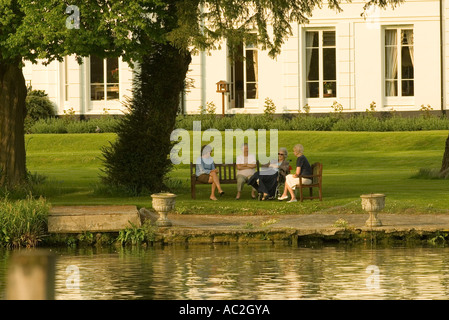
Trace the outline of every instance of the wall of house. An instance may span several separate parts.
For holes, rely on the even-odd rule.
[[[350,3],[342,4],[343,12],[338,13],[326,7],[314,11],[309,23],[304,25],[292,24],[293,34],[286,40],[280,55],[273,59],[266,52],[258,50],[259,66],[258,72],[259,92],[258,99],[246,101],[245,108],[232,108],[228,94],[225,98],[225,112],[230,114],[237,113],[263,113],[266,98],[272,99],[276,106],[278,113],[296,113],[306,105],[310,106],[312,112],[332,112],[331,106],[335,101],[342,105],[345,112],[365,111],[374,101],[378,111],[415,111],[420,109],[421,105],[429,105],[435,110],[441,110],[440,20],[440,0],[408,0],[395,9],[369,10],[366,20],[362,16],[364,1],[355,0]],[[108,113],[121,114],[125,109],[121,103],[132,94],[132,71],[126,63],[120,62],[120,93],[121,101],[90,101],[90,70],[88,57],[83,65],[79,66],[74,57],[69,57],[67,62],[69,95],[66,100],[64,92],[65,63],[54,62],[47,66],[26,64],[24,74],[27,81],[35,89],[46,90],[60,115],[71,108],[78,114],[93,115]],[[327,98],[307,98],[305,80],[306,73],[305,42],[305,31],[330,28],[336,31],[337,97]],[[226,43],[223,42],[219,51],[201,52],[193,57],[188,74],[189,81],[192,85],[184,95],[184,110],[188,113],[198,113],[201,106],[205,107],[209,103],[213,103],[219,115],[222,111],[222,94],[216,92],[216,83],[221,80],[230,81],[230,67]],[[386,27],[408,26],[413,28],[414,40],[414,88],[415,93],[413,97],[391,98],[385,96],[385,62],[384,33]],[[443,43],[444,109],[448,108],[449,92],[449,0],[441,0],[443,11]]]
[[[127,63],[119,61],[120,100],[102,101],[91,101],[90,96],[90,77],[89,58],[83,59],[83,64],[79,65],[74,56],[67,57],[67,62],[61,62],[55,61],[46,66],[41,63],[33,64],[26,62],[23,71],[27,85],[31,85],[33,89],[45,90],[53,104],[57,113],[61,115],[65,112],[74,112],[78,115],[83,115],[122,114],[125,110],[123,103],[127,98],[132,96],[132,87],[133,75],[132,70]],[[65,81],[67,81],[68,89],[68,97],[66,94]],[[64,72],[68,72],[67,77]]]
[[[364,111],[375,101],[378,111],[416,111],[423,105],[429,105],[436,110],[441,109],[440,62],[440,16],[438,0],[417,1],[410,0],[395,8],[368,10],[366,19],[362,16],[364,1],[355,1],[341,5],[343,10],[339,13],[325,7],[319,10],[315,10],[307,25],[293,25],[293,35],[287,39],[279,56],[274,60],[269,57],[266,52],[259,51],[260,58],[259,65],[259,99],[250,101],[249,105],[243,109],[232,109],[227,98],[225,107],[228,113],[263,113],[265,98],[270,97],[276,105],[279,113],[296,112],[307,104],[311,107],[311,112],[330,112],[335,101],[342,105],[345,111]],[[336,32],[337,62],[337,97],[306,99],[305,70],[305,31],[332,27]],[[415,93],[413,97],[386,98],[385,94],[384,69],[385,62],[384,33],[385,27],[412,26],[414,35],[414,79]],[[230,81],[229,68],[227,61],[226,44],[222,43],[222,50],[193,57],[192,70],[189,75],[194,81],[195,89],[186,95],[186,110],[190,113],[198,112],[199,107],[207,102],[213,102],[221,113],[221,94],[215,92],[215,83],[220,80]],[[443,1],[445,21],[449,15],[448,1]],[[449,62],[446,56],[445,63],[446,79],[449,79]],[[449,30],[445,30],[445,39],[449,41]],[[449,83],[445,82],[445,88],[449,88]]]

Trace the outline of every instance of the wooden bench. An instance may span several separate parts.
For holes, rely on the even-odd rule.
[[[300,176],[299,183],[298,187],[300,195],[300,199],[301,203],[304,199],[318,199],[322,202],[322,173],[323,167],[322,163],[317,162],[311,165],[312,171],[312,175],[308,175]],[[309,188],[310,193],[310,197],[304,197],[303,194],[303,189],[305,188]],[[312,179],[312,184],[307,184],[309,185],[302,184],[302,178]],[[313,195],[313,188],[317,188],[318,190],[318,195],[316,196]]]
[[[218,169],[218,175],[220,184],[237,184],[237,171],[236,164],[234,163],[232,164],[215,164],[215,168]],[[207,184],[201,182],[197,180],[196,171],[196,165],[191,162],[190,165],[191,189],[191,198],[196,200],[196,184]],[[257,166],[256,170],[259,170],[259,163],[257,160]]]

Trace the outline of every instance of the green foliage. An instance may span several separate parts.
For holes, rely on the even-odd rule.
[[[176,119],[176,127],[192,130],[194,121],[201,121],[202,130],[213,128],[220,130],[231,129],[240,129],[245,130],[250,128],[257,129],[297,130],[306,131],[410,131],[433,130],[449,130],[449,120],[445,117],[402,117],[394,115],[384,116],[371,110],[372,103],[364,114],[357,114],[337,119],[331,115],[321,116],[316,116],[306,113],[300,113],[296,116],[270,119],[261,115],[239,114],[217,118],[212,112],[212,108],[207,109],[211,112],[209,114],[206,107],[203,115],[178,115]],[[121,120],[113,115],[85,120],[69,122],[61,118],[51,118],[39,120],[29,127],[28,132],[34,134],[73,133],[94,133],[98,132],[105,133],[115,133]],[[307,106],[303,106],[304,112]]]
[[[374,114],[376,111],[376,105],[375,101],[372,101],[370,104],[370,105],[369,109],[366,109],[366,113],[369,114]]]
[[[191,59],[190,53],[180,50],[168,45],[160,45],[154,42],[154,46],[141,65],[141,69],[134,78],[133,96],[127,105],[129,111],[119,122],[117,129],[117,139],[108,146],[102,149],[104,160],[104,165],[102,181],[106,184],[115,187],[122,187],[129,190],[134,190],[136,194],[160,192],[164,188],[163,179],[171,168],[172,164],[168,156],[172,146],[170,135],[174,129],[179,103],[179,94],[184,86],[184,81]]]
[[[432,110],[433,112],[433,108],[429,105],[425,106],[426,105],[421,105],[420,111],[421,111],[423,117],[428,119],[432,117],[431,112]]]
[[[393,115],[387,116],[376,116],[375,112],[366,112],[362,114],[357,114],[344,116],[341,111],[341,105],[335,104],[336,111],[324,116],[315,116],[302,113],[290,118],[286,117],[274,119],[270,119],[264,115],[237,114],[223,118],[210,118],[206,119],[199,116],[178,116],[176,124],[177,128],[182,128],[188,130],[192,130],[193,126],[193,121],[201,121],[202,130],[206,130],[212,128],[222,131],[226,129],[240,129],[245,130],[251,128],[255,130],[262,129],[292,130],[307,131],[367,131],[371,132],[408,131],[437,130],[445,130],[449,129],[449,120],[445,117],[401,117]]]
[[[215,118],[216,114],[216,107],[214,103],[215,102],[206,102],[206,107],[202,106],[199,107],[199,112],[201,120],[205,120],[207,121],[209,119],[213,120]]]
[[[28,117],[35,121],[41,119],[46,119],[55,116],[55,111],[53,105],[47,95],[43,90],[29,90],[26,98],[26,102],[27,116]]]
[[[29,133],[31,128],[35,123],[35,122],[41,119],[47,119],[55,116],[55,111],[52,103],[45,92],[41,90],[33,90],[29,89],[28,92],[25,103],[26,103],[26,112],[27,110],[25,121],[25,131]]]
[[[310,112],[310,107],[307,103],[306,105],[304,105],[303,109],[304,113],[308,115]]]
[[[63,120],[68,123],[76,122],[76,121],[80,120],[78,116],[77,117],[76,112],[73,107],[70,108],[66,110],[63,110],[63,114],[64,114],[62,117]]]
[[[76,121],[68,121],[68,118],[56,118],[42,119],[37,121],[30,126],[27,131],[32,134],[42,134],[65,133],[107,133],[116,132],[119,119],[113,116],[103,116],[105,117]]]
[[[448,235],[444,233],[443,234],[438,231],[437,231],[435,235],[432,238],[428,239],[428,243],[432,245],[436,245],[440,244],[444,245],[446,242],[447,237]]]
[[[246,225],[242,227],[245,229],[254,229],[254,225],[251,223],[249,222],[245,224]]]
[[[344,108],[343,108],[342,104],[341,104],[336,101],[334,101],[331,107],[333,110],[331,114],[337,117],[341,117],[341,115],[343,111]]]
[[[92,245],[95,241],[94,235],[90,232],[88,231],[82,232],[84,233],[79,234],[77,238],[80,244],[85,245]]]
[[[267,97],[265,100],[264,109],[264,113],[265,117],[272,121],[274,115],[276,111],[276,106],[273,101],[273,100]]]
[[[341,218],[337,220],[336,220],[333,225],[333,227],[338,228],[345,228],[345,229],[349,227],[349,223],[345,219]]]
[[[6,198],[0,201],[0,246],[5,247],[36,247],[46,233],[47,231],[47,218],[50,206],[43,198],[35,199],[29,197],[24,200],[13,201]]]
[[[145,242],[151,242],[155,240],[156,230],[156,226],[152,225],[150,221],[147,220],[140,228],[130,222],[130,226],[124,229],[119,231],[119,234],[116,240],[118,242],[122,245],[139,245]]]

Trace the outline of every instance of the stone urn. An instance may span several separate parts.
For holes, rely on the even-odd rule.
[[[167,218],[167,214],[171,211],[173,211],[175,207],[175,203],[176,195],[171,193],[159,193],[151,195],[152,199],[152,205],[154,210],[159,214],[159,217],[155,224],[160,227],[167,227],[172,226],[172,222]]]
[[[369,213],[369,217],[365,224],[368,227],[373,227],[382,226],[382,222],[377,216],[378,212],[382,210],[385,206],[385,194],[366,194],[361,196],[362,202],[362,208]]]

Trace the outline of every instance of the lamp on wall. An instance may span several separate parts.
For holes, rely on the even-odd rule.
[[[217,87],[217,93],[222,93],[222,117],[224,117],[225,113],[225,94],[229,92],[229,85],[226,81],[222,80],[216,83]]]

